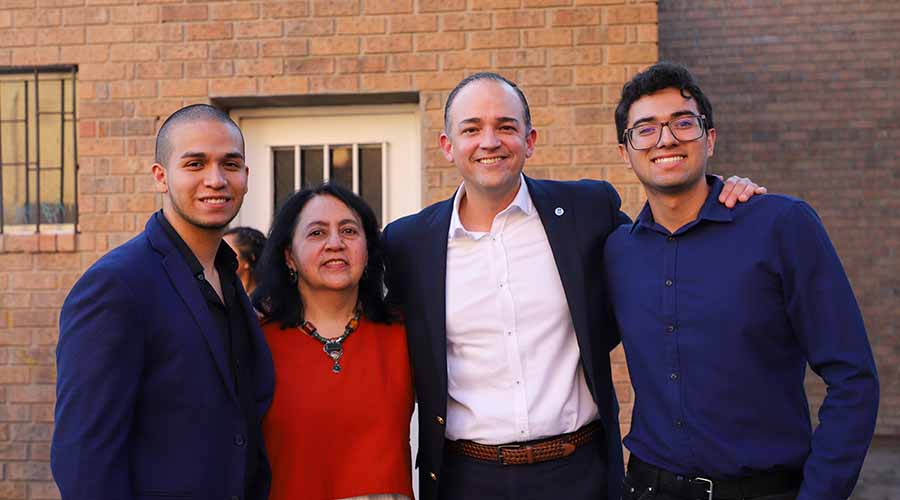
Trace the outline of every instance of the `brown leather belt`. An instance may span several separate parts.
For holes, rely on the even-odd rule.
[[[591,442],[600,433],[602,429],[599,421],[594,421],[573,432],[533,442],[514,443],[501,445],[486,445],[466,440],[446,440],[447,450],[452,453],[480,460],[498,463],[502,465],[512,465],[531,464],[549,461],[569,456],[579,447]]]

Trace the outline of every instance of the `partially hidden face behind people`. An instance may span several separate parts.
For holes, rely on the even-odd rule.
[[[338,198],[328,195],[317,195],[310,199],[303,208],[299,215],[289,248],[285,249],[285,259],[287,266],[298,273],[298,286],[302,296],[320,291],[347,291],[358,287],[368,260],[366,235],[359,215]]]
[[[627,125],[629,129],[642,125],[658,125],[668,123],[661,130],[658,142],[647,149],[637,150],[629,140],[619,146],[620,154],[646,188],[655,191],[672,194],[685,191],[695,187],[704,180],[708,158],[713,155],[716,133],[714,128],[707,129],[697,140],[681,141],[676,138],[676,134],[685,137],[693,137],[697,134],[683,135],[687,125],[679,125],[681,120],[693,122],[700,114],[696,101],[685,90],[685,95],[679,88],[671,87],[640,97],[629,108]],[[673,134],[672,126],[677,129]]]
[[[204,119],[175,124],[169,135],[171,151],[164,164],[157,163],[153,165],[152,170],[158,192],[165,193],[164,210],[173,226],[184,236],[182,231],[201,230],[219,231],[225,228],[236,215],[247,191],[248,168],[244,163],[243,144],[239,132],[233,125],[210,119]]]
[[[532,156],[537,133],[526,124],[523,104],[513,88],[504,82],[488,79],[472,81],[459,91],[448,111],[447,130],[440,137],[440,142],[445,158],[456,165],[465,181],[467,192],[489,197],[512,198],[518,190],[520,174],[527,158]]]
[[[265,235],[258,230],[250,227],[236,227],[228,230],[222,238],[232,249],[236,255],[238,263],[237,274],[247,294],[251,294],[259,280],[258,266],[266,240]]]

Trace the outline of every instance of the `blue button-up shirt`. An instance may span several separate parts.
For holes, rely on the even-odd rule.
[[[756,196],[730,210],[716,200],[723,186],[720,180],[709,177],[710,192],[696,220],[671,233],[655,222],[648,204],[633,225],[620,226],[606,241],[605,262],[612,308],[621,333],[635,395],[631,430],[624,442],[632,453],[649,463],[680,474],[728,479],[776,469],[802,469],[804,481],[798,500],[847,499],[853,489],[873,434],[878,403],[878,384],[874,362],[861,315],[843,267],[816,213],[804,201],[781,195]],[[819,413],[820,423],[813,433],[803,381],[807,362],[828,386],[828,394]]]

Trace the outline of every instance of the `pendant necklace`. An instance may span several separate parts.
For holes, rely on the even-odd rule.
[[[360,313],[360,309],[357,307],[352,318],[348,321],[343,334],[339,337],[330,339],[322,336],[318,333],[316,328],[310,321],[304,321],[298,328],[311,337],[323,344],[323,350],[334,362],[332,369],[333,373],[337,374],[341,372],[342,368],[340,364],[340,360],[343,354],[343,342],[358,328]]]

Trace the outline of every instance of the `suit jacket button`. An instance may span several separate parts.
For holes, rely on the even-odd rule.
[[[437,476],[434,472],[430,472],[429,475],[430,478],[435,481],[437,480]]]
[[[444,425],[445,421],[441,416],[436,416],[435,421],[440,425]]]
[[[234,435],[234,437],[233,441],[236,446],[244,446],[246,443],[246,439],[244,435],[239,433]]]

